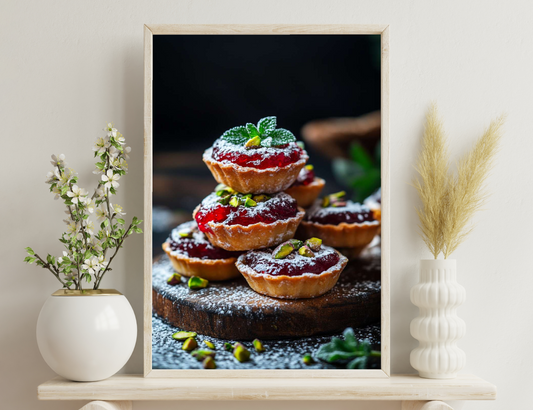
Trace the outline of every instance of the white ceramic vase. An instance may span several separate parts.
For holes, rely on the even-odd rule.
[[[419,316],[412,321],[410,328],[412,336],[419,341],[419,346],[411,352],[410,359],[411,365],[418,371],[420,376],[426,378],[455,378],[458,372],[464,367],[466,359],[465,354],[456,344],[458,340],[464,336],[466,329],[465,322],[457,316],[456,310],[465,300],[465,289],[456,281],[456,261],[447,259],[441,260],[420,260],[420,276],[419,283],[411,289],[411,302],[419,308]]]
[[[136,342],[137,332],[137,325],[134,312],[126,297],[114,290],[69,291],[64,289],[56,292],[48,298],[41,310],[37,324],[37,340],[39,349],[46,363],[60,376],[75,381],[95,381],[108,378],[120,370],[131,356]]]

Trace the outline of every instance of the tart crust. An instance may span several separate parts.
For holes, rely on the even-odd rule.
[[[211,230],[204,233],[213,245],[229,251],[244,251],[257,249],[274,246],[294,237],[296,231],[306,212],[299,206],[296,216],[271,223],[265,223],[261,222],[245,226],[239,224],[231,225],[211,221],[206,224]],[[193,219],[196,214],[200,205],[193,211]]]
[[[297,202],[298,206],[305,208],[310,207],[314,202],[317,198],[325,185],[325,180],[321,178],[315,177],[312,183],[306,185],[302,185],[292,186],[285,190],[285,192],[294,198]]]
[[[360,223],[347,223],[343,222],[337,225],[329,224],[322,224],[314,222],[302,221],[299,227],[297,236],[302,237],[317,237],[321,238],[324,244],[330,246],[337,248],[361,248],[359,252],[366,246],[371,243],[373,239],[380,229],[380,221]]]
[[[263,193],[270,194],[282,191],[290,187],[296,180],[301,170],[305,165],[309,157],[304,150],[299,160],[284,167],[279,167],[260,169],[249,167],[245,167],[238,165],[215,160],[212,157],[212,148],[208,148],[203,155],[203,160],[210,170],[217,182],[225,185],[239,192],[244,193],[260,194]]]
[[[175,270],[182,275],[188,277],[197,276],[212,281],[223,281],[239,277],[240,274],[235,265],[237,258],[233,257],[225,259],[204,259],[189,257],[181,253],[172,251],[169,241],[162,244],[163,249],[168,256]]]
[[[240,256],[237,261],[236,266],[248,283],[251,288],[258,293],[272,297],[284,299],[293,299],[314,298],[323,295],[333,288],[337,282],[348,261],[346,257],[336,251],[339,255],[339,261],[327,270],[319,274],[305,274],[297,276],[289,276],[283,275],[275,276],[267,274],[259,274],[255,270],[244,263],[246,254]]]

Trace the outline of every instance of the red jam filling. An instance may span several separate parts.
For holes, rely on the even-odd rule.
[[[204,199],[195,217],[199,229],[203,232],[209,232],[211,228],[206,224],[209,222],[223,223],[227,225],[239,225],[246,226],[261,222],[268,224],[281,220],[285,220],[289,218],[295,217],[298,211],[296,202],[290,195],[283,193],[279,193],[272,196],[267,200],[263,202],[258,202],[256,206],[252,207],[246,207],[242,205],[235,207],[231,205],[223,205],[218,202],[220,197],[213,193]]]
[[[306,217],[308,222],[314,222],[322,224],[328,224],[337,225],[343,222],[348,223],[355,223],[374,222],[375,220],[373,213],[366,205],[362,205],[359,203],[355,203],[351,201],[347,201],[345,206],[337,207],[330,206],[326,207],[322,207],[319,202],[313,206]]]
[[[300,172],[296,180],[293,184],[292,186],[306,186],[310,184],[314,181],[315,177],[315,173],[313,169],[309,169],[305,166]]]
[[[244,263],[256,272],[260,274],[266,274],[274,276],[300,276],[304,274],[320,274],[334,266],[339,262],[339,255],[331,247],[322,246],[321,250],[315,253],[315,257],[304,257],[294,252],[283,259],[274,259],[272,255],[272,249],[268,249],[249,252],[246,256]]]
[[[217,139],[214,144],[212,151],[212,158],[217,161],[226,161],[240,166],[261,169],[280,167],[284,167],[298,161],[301,157],[304,151],[294,142],[280,146],[267,148],[265,147],[253,148],[247,148],[243,146],[233,144],[221,139]]]
[[[180,225],[173,230],[169,239],[171,250],[192,258],[207,259],[226,259],[239,256],[243,252],[232,252],[213,246],[202,232],[198,231],[195,221],[191,221]],[[191,237],[182,237],[179,233],[182,232],[191,232]]]

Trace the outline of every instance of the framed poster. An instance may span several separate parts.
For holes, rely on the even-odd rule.
[[[145,377],[280,377],[284,378],[335,377],[387,377],[389,373],[389,252],[388,119],[388,26],[214,25],[145,25],[145,300],[144,319]]]

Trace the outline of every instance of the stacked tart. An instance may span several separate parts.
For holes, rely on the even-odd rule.
[[[348,260],[333,247],[365,248],[379,230],[380,222],[366,205],[355,204],[338,194],[317,200],[326,181],[316,177],[312,165],[306,165],[309,156],[290,131],[277,127],[276,117],[265,117],[255,125],[250,123],[230,129],[214,142],[213,146],[204,152],[203,159],[219,185],[193,211],[193,220],[175,228],[163,246],[176,271],[186,276],[198,276],[212,281],[232,279],[242,274],[252,289],[267,296],[293,299],[317,297],[327,292],[335,285]],[[326,202],[336,209],[324,212]],[[305,240],[294,239],[298,230],[298,237]]]

